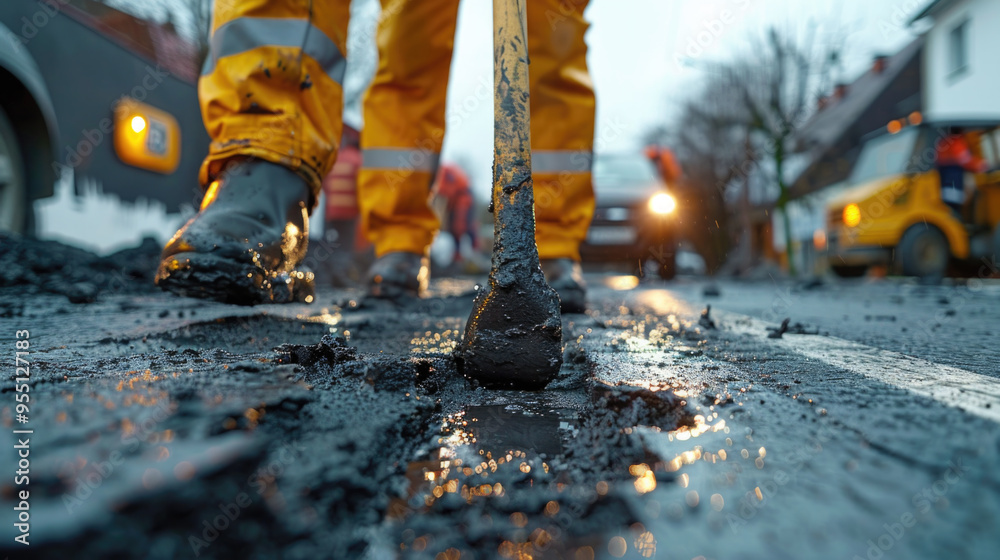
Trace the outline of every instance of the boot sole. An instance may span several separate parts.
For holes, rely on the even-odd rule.
[[[308,271],[296,271],[280,274],[270,273],[252,264],[200,253],[178,253],[162,260],[157,271],[156,284],[163,289],[180,296],[207,299],[232,304],[250,306],[269,303],[288,303],[297,302],[310,303],[314,300],[315,286],[313,273]]]

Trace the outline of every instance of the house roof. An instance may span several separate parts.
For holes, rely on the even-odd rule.
[[[847,84],[847,94],[838,99],[830,98],[824,108],[816,113],[801,129],[796,137],[800,148],[815,153],[818,157],[827,148],[838,141],[888,86],[892,84],[913,58],[918,56],[925,40],[921,36],[893,55],[887,58],[883,72],[868,70],[852,83]]]
[[[933,0],[932,2],[910,20],[911,25],[917,21],[926,17],[933,17],[948,9],[960,1],[961,0]]]
[[[867,112],[896,81],[920,54],[925,41],[924,37],[919,37],[893,55],[885,59],[883,71],[879,72],[869,69],[852,83],[847,85],[847,92],[842,97],[829,99],[823,109],[819,110],[796,134],[797,149],[805,153],[807,157],[801,173],[792,175],[792,197],[807,193],[812,187],[799,184],[814,167],[824,160],[833,148],[844,141],[847,134],[857,134],[858,127]],[[870,128],[880,127],[885,123],[879,123]]]
[[[64,0],[62,9],[65,14],[85,25],[99,32],[125,49],[154,63],[161,65],[172,75],[195,84],[199,73],[197,65],[197,47],[179,36],[171,24],[162,24],[139,18],[106,5],[96,0]]]

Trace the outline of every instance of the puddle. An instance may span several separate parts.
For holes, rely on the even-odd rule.
[[[656,554],[656,538],[640,521],[648,507],[646,498],[659,484],[672,484],[676,477],[668,462],[648,452],[641,443],[640,427],[673,432],[679,424],[691,420],[668,390],[659,394],[644,388],[599,386],[587,392],[511,393],[491,393],[489,402],[466,406],[443,417],[439,433],[433,437],[428,450],[404,468],[408,485],[406,492],[392,500],[386,516],[391,522],[389,548],[406,558],[478,558],[482,556],[521,559],[578,558],[650,558]],[[613,457],[599,450],[615,448]],[[701,431],[700,425],[678,429]]]
[[[410,352],[415,355],[433,355],[450,356],[461,340],[461,320],[455,319],[448,321],[438,321],[434,329],[415,333],[410,341]]]
[[[390,507],[390,517],[400,518],[415,511],[405,504],[429,506],[445,493],[458,494],[468,501],[481,496],[504,495],[502,480],[513,479],[519,481],[534,468],[549,473],[549,467],[545,459],[562,455],[569,440],[577,435],[579,418],[575,410],[551,408],[533,404],[505,404],[470,406],[444,417],[440,433],[426,459],[415,461],[408,466],[407,472],[410,488],[407,501],[398,497],[395,509]],[[498,481],[494,484],[490,483],[491,478]]]
[[[405,558],[428,553],[428,557],[463,558],[464,549],[459,546],[441,547],[447,544],[472,544],[479,540],[495,541],[486,547],[503,558],[559,558],[586,544],[575,538],[572,543],[562,540],[564,531],[556,519],[561,509],[559,496],[569,485],[567,476],[557,474],[549,462],[560,461],[579,430],[580,415],[576,409],[536,400],[467,406],[442,418],[440,433],[432,440],[432,449],[405,469],[409,486],[405,495],[392,500],[386,517],[399,523],[398,546]],[[447,513],[455,521],[455,512],[465,512],[458,524],[467,536],[454,542],[441,542],[446,535],[436,531],[421,534],[419,529],[430,519],[444,520]]]

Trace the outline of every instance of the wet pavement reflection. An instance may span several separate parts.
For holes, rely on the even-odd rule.
[[[754,558],[865,557],[868,539],[878,543],[884,529],[910,514],[919,526],[891,544],[898,558],[991,557],[990,522],[1000,514],[996,426],[837,369],[734,333],[724,307],[713,299],[714,329],[699,319],[705,302],[688,303],[672,292],[623,276],[594,282],[592,311],[565,318],[564,365],[560,378],[543,392],[486,391],[468,384],[449,360],[471,300],[469,284],[456,283],[411,306],[350,308],[351,298],[327,294],[313,307],[243,309],[187,303],[173,307],[151,296],[123,297],[34,318],[33,407],[32,513],[42,558],[143,556],[148,558],[315,557],[436,560],[662,558]],[[15,420],[9,404],[0,408],[0,444],[8,447]],[[966,467],[953,482],[944,479],[952,463]],[[14,486],[0,483],[0,496],[11,501]],[[58,337],[71,322],[77,334]]]
[[[408,490],[392,501],[387,514],[398,551],[405,558],[477,558],[475,551],[494,550],[494,557],[522,559],[575,558],[650,558],[656,554],[657,538],[642,522],[658,484],[674,484],[676,471],[690,455],[671,463],[644,449],[639,440],[640,422],[684,441],[711,430],[702,417],[678,431],[676,422],[687,415],[671,416],[680,404],[668,387],[660,395],[647,389],[603,386],[586,391],[540,394],[531,393],[491,394],[491,403],[466,406],[443,417],[440,431],[425,454],[407,466]],[[607,446],[610,440],[618,444],[619,452],[595,462],[592,454]],[[450,516],[453,520],[450,532],[439,524]]]
[[[570,483],[566,474],[557,475],[548,462],[564,460],[567,446],[578,433],[580,419],[577,409],[555,406],[530,394],[519,394],[505,403],[468,406],[443,417],[440,433],[426,459],[410,463],[407,469],[409,488],[406,497],[394,500],[387,516],[400,522],[413,515],[423,515],[476,505],[475,523],[458,529],[481,533],[480,538],[495,538],[496,554],[504,558],[563,558],[567,552],[582,550],[598,538],[568,540],[557,518],[562,508],[558,497]],[[409,527],[399,532],[401,552],[423,553],[435,548],[432,535],[419,536]],[[462,547],[448,547],[432,557],[439,558],[463,558]],[[553,497],[542,502],[541,495]]]

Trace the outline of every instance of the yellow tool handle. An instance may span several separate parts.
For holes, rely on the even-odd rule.
[[[562,330],[559,296],[546,282],[541,270],[535,238],[534,206],[531,169],[529,87],[525,0],[494,0],[495,144],[492,204],[494,215],[494,241],[489,281],[477,295],[461,343],[455,352],[458,369],[466,376],[487,387],[529,389],[539,389],[555,378],[562,363]]]
[[[527,35],[526,30],[526,0],[494,0],[494,104],[495,132],[494,179],[492,196],[497,240],[504,248],[523,255],[537,253],[534,241],[534,209],[531,176],[530,120]]]

